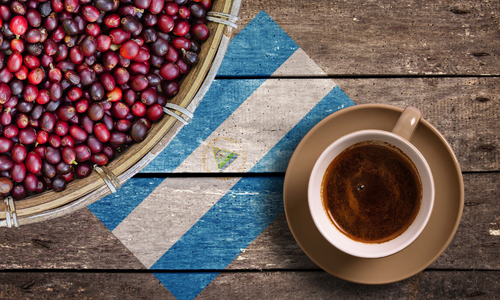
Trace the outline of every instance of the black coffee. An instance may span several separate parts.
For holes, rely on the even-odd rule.
[[[387,143],[375,141],[357,143],[346,149],[334,159],[327,169],[322,182],[322,197],[324,206],[335,226],[346,235],[354,240],[367,243],[380,243],[388,241],[400,235],[411,225],[419,211],[421,203],[422,189],[420,177],[416,168],[409,158],[397,148]]]

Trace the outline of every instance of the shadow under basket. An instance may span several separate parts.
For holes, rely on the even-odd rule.
[[[193,112],[208,90],[218,70],[227,49],[232,33],[232,28],[235,28],[241,0],[214,0],[212,9],[207,14],[207,26],[211,32],[209,38],[201,44],[200,60],[180,82],[180,91],[176,96],[169,100],[164,109],[165,114],[157,121],[151,127],[146,138],[141,142],[130,145],[122,151],[106,166],[99,167],[95,165],[93,171],[88,177],[81,179],[75,179],[69,183],[64,191],[56,192],[51,190],[19,200],[13,200],[11,196],[0,200],[0,227],[18,227],[19,225],[39,222],[71,213],[88,205],[116,191],[123,184],[142,169],[160,153],[189,121],[193,116]]]

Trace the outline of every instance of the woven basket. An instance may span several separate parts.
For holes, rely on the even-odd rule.
[[[16,227],[23,224],[38,222],[71,213],[92,203],[113,192],[143,168],[163,150],[187,122],[193,117],[192,113],[205,94],[214,79],[228,46],[231,35],[239,10],[241,0],[214,0],[211,12],[207,13],[208,27],[210,31],[210,37],[201,45],[200,60],[182,80],[180,84],[180,91],[164,108],[165,114],[160,120],[154,123],[144,141],[132,145],[122,152],[105,167],[94,167],[94,171],[87,178],[72,180],[64,191],[60,192],[49,191],[20,200],[14,201],[10,196],[0,201],[0,227]]]

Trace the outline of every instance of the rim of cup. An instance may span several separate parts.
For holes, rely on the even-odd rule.
[[[385,257],[396,253],[402,250],[411,244],[421,233],[427,224],[431,214],[434,203],[434,183],[431,170],[425,158],[415,146],[403,138],[391,132],[380,130],[361,130],[346,135],[335,141],[326,148],[315,163],[309,179],[308,188],[308,202],[311,215],[316,226],[320,232],[333,246],[346,253],[354,256],[366,258],[376,258]],[[322,183],[325,171],[335,157],[348,147],[362,141],[380,141],[389,143],[404,152],[412,161],[416,167],[421,179],[422,187],[422,196],[420,209],[416,217],[412,223],[402,234],[395,238],[385,242],[379,243],[366,243],[352,240],[341,232],[332,222],[323,204],[321,192]]]

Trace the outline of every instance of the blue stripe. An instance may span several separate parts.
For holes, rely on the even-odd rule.
[[[153,273],[160,282],[179,300],[190,300],[195,298],[220,272],[198,272],[180,273],[176,272],[174,273]],[[224,298],[223,296],[220,298]]]
[[[271,177],[243,178],[224,196],[175,244],[150,268],[154,270],[221,270],[225,268],[283,211],[282,198],[283,178]],[[335,87],[276,145],[249,171],[256,172],[285,171],[289,160],[295,148],[306,133],[322,119],[340,109],[354,104],[349,98],[339,87]],[[194,299],[211,281],[217,276],[218,272],[190,273],[161,273],[161,282],[179,299]]]
[[[243,178],[236,183],[230,191],[225,195],[158,260],[150,269],[156,270],[222,270],[240,254],[241,250],[246,248],[283,210],[282,195],[283,177],[256,177],[254,178]]]
[[[263,10],[258,15],[237,34],[231,41],[226,54],[218,72],[217,76],[226,76],[230,77],[237,76],[247,76],[270,77],[299,47]]]
[[[97,218],[102,221],[107,228],[111,231],[115,229],[145,198],[165,179],[161,178],[131,178],[115,193],[107,196],[96,202],[88,206],[88,207]]]
[[[351,106],[355,104],[337,85],[298,123],[248,172],[254,173],[273,172],[285,172],[289,161],[295,149],[304,136],[318,123],[327,116],[345,107]]]

